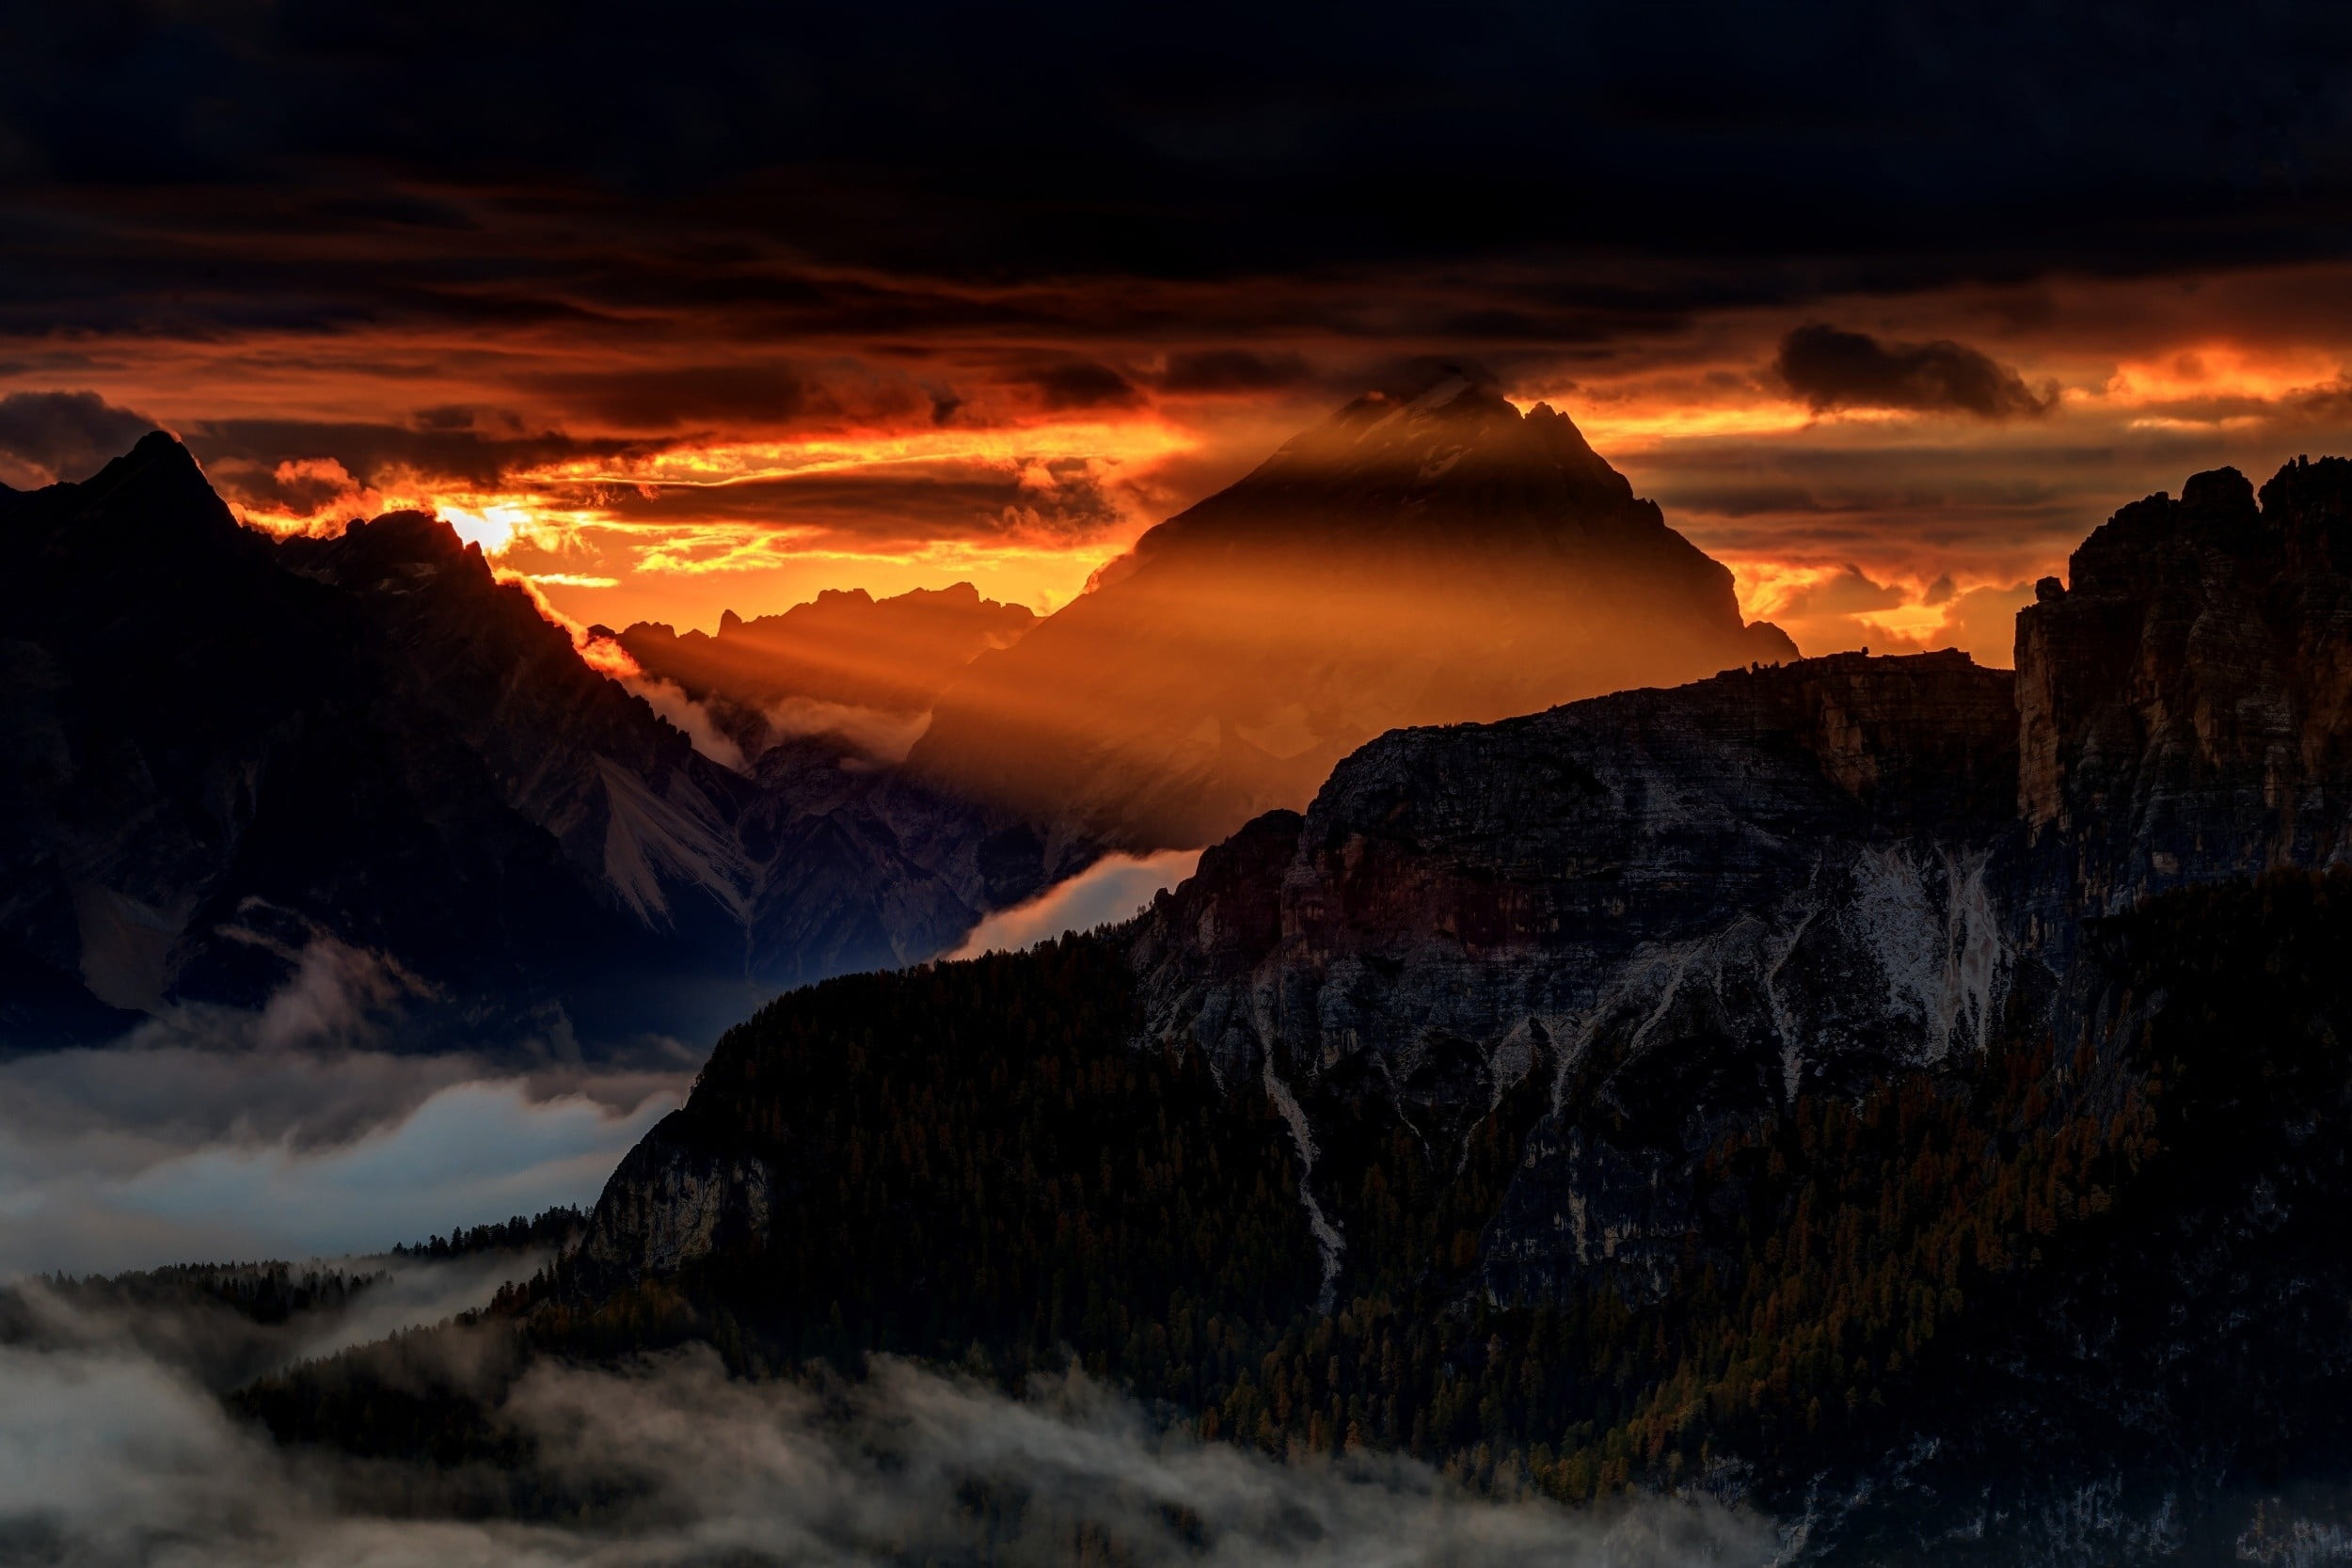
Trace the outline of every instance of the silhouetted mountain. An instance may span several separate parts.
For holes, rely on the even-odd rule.
[[[909,761],[913,774],[1005,806],[1046,827],[1049,843],[1072,838],[1133,849],[1211,843],[1263,809],[1303,806],[1334,762],[1376,734],[1398,725],[1494,719],[1621,688],[1680,683],[1730,666],[1794,657],[1796,649],[1772,627],[1742,626],[1729,573],[1684,539],[1587,445],[1567,418],[1541,404],[1523,416],[1473,372],[1448,373],[1411,396],[1366,395],[1291,442],[1245,479],[1153,530],[1093,588],[1010,648],[984,655],[946,691]]]
[[[2352,462],[2291,465],[2262,494],[2227,469],[2118,513],[2021,616],[2015,678],[1952,655],[1820,659],[1589,701],[1503,722],[1391,733],[1345,760],[1304,814],[1270,813],[1204,856],[1198,876],[1124,929],[1022,955],[828,984],[781,999],[723,1038],[690,1101],[623,1162],[574,1256],[506,1304],[542,1345],[598,1352],[705,1336],[744,1368],[898,1350],[1015,1374],[1064,1353],[1274,1453],[1392,1445],[1489,1486],[1581,1497],[1697,1479],[1791,1519],[1797,1559],[1840,1562],[2309,1560],[2352,1519],[2352,1287],[2339,1221],[2352,1196],[2351,714]]]
[[[877,601],[862,589],[828,591],[780,614],[745,621],[728,610],[716,636],[642,621],[612,636],[649,677],[670,681],[709,708],[717,724],[753,759],[785,736],[834,734],[878,761],[898,762],[944,687],[984,651],[1011,645],[1038,622],[1025,607],[983,599],[968,582],[940,590],[917,590]]]
[[[105,1035],[168,1003],[264,1004],[298,974],[324,992],[315,1023],[391,1003],[487,1044],[527,1034],[550,1046],[709,1031],[782,985],[927,956],[953,943],[993,899],[975,871],[982,832],[968,814],[901,785],[877,805],[879,780],[784,770],[760,783],[709,762],[642,702],[582,663],[563,633],[439,521],[409,513],[355,524],[338,538],[274,542],[237,524],[178,443],[157,434],[87,483],[0,499],[0,531],[13,566],[0,591],[0,716],[9,766],[0,791],[0,1038],[15,1048]],[[897,822],[937,857],[911,855]]]

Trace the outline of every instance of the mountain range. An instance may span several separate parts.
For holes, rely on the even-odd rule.
[[[562,1052],[691,1049],[782,988],[949,952],[986,912],[1019,903],[1112,850],[1200,847],[1268,805],[1301,805],[1339,756],[1392,724],[1490,718],[1591,692],[1793,656],[1786,637],[1740,622],[1728,574],[1667,526],[1555,411],[1521,413],[1474,375],[1448,373],[1406,395],[1377,392],[1350,404],[1236,484],[1151,532],[1083,597],[1045,621],[960,586],[878,600],[852,591],[703,634],[648,623],[573,638],[442,521],[411,512],[356,521],[333,536],[275,539],[241,526],[180,443],[158,432],[85,482],[0,496],[0,530],[16,567],[0,592],[0,729],[9,739],[0,800],[0,1046],[16,1049],[112,1037],[152,1017],[221,1007],[347,1036]],[[310,987],[333,1006],[279,1008]]]
[[[838,730],[752,731],[740,769],[714,762],[434,518],[395,513],[326,538],[273,541],[238,526],[177,444],[157,435],[85,483],[0,498],[10,546],[5,908],[11,1028],[93,1038],[161,1008],[258,1007],[328,986],[406,1006],[418,1028],[535,1029],[544,1049],[660,1039],[688,1005],[712,1016],[803,977],[721,1037],[686,1103],[638,1144],[548,1266],[441,1333],[271,1371],[227,1396],[281,1440],[495,1483],[510,1513],[592,1508],[598,1478],[541,1469],[505,1399],[532,1366],[707,1344],[738,1374],[822,1377],[893,1354],[1009,1385],[1074,1364],[1197,1433],[1303,1464],[1392,1449],[1488,1494],[1593,1501],[1645,1488],[1709,1495],[1778,1519],[1787,1562],[2313,1562],[2351,1533],[2352,1273],[2336,1218],[2352,1200],[2352,461],[2295,461],[2261,487],[2224,468],[2117,511],[2018,616],[2013,673],[1946,654],[1740,661],[1685,685],[1628,689],[1493,721],[1394,727],[1344,755],[1305,804],[1251,816],[1130,923],[975,960],[911,964],[988,908],[1147,824],[1166,779],[1189,777],[1204,801],[1266,756],[1191,774],[1137,748],[1057,754],[1062,792],[1018,800],[946,743],[1055,629],[954,594],[895,609],[947,629],[895,701],[935,705],[903,767]],[[1557,454],[1570,434],[1463,386],[1357,406],[1296,450],[1457,418]],[[1717,569],[1631,508],[1617,544],[1683,566],[1648,583],[1728,650],[1775,651],[1771,629],[1738,626]],[[1162,550],[1272,559],[1175,531],[1079,602],[1132,606]],[[854,624],[899,602],[841,599],[804,620]]]
[[[1693,1487],[1763,1506],[1785,1522],[1786,1560],[1867,1562],[2317,1561],[2345,1531],[2352,1280],[2336,1217],[2352,1196],[2351,754],[2352,462],[2292,463],[2261,490],[2227,468],[2119,511],[2019,616],[2015,675],[1950,654],[1819,658],[1597,698],[1498,722],[1397,730],[1347,756],[1305,811],[1259,816],[1130,925],[1020,954],[834,981],[779,999],[723,1037],[691,1098],[615,1171],[577,1248],[492,1313],[525,1346],[589,1355],[705,1338],[745,1371],[915,1354],[1012,1380],[1070,1356],[1217,1435],[1292,1456],[1396,1448],[1484,1489],[1589,1499],[1632,1486]],[[286,1437],[334,1440],[349,1411],[296,1378],[255,1389],[249,1405]]]
[[[942,590],[916,590],[877,601],[863,589],[830,590],[780,614],[746,620],[725,610],[715,635],[641,621],[618,632],[596,626],[590,635],[610,637],[651,678],[669,681],[710,710],[714,722],[752,759],[794,735],[831,735],[853,754],[874,762],[898,763],[924,727],[941,691],[982,653],[1016,642],[1039,622],[1025,607],[983,599],[968,582]]]

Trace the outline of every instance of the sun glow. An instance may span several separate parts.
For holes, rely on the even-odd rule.
[[[1168,510],[1157,466],[1200,451],[1201,436],[1152,415],[991,428],[837,434],[789,441],[698,439],[620,458],[551,462],[512,469],[496,487],[453,486],[412,472],[379,473],[361,484],[339,464],[298,463],[275,472],[276,504],[250,499],[235,508],[245,523],[278,536],[339,534],[352,520],[405,510],[435,513],[568,625],[653,619],[707,626],[724,607],[751,614],[800,601],[827,587],[863,586],[878,594],[971,580],[991,595],[1045,610],[1073,599],[1092,576]],[[898,495],[930,499],[929,513],[899,514]],[[776,488],[753,501],[739,488],[765,483]],[[823,486],[803,497],[795,481]]]
[[[1155,419],[1117,422],[1079,422],[985,430],[945,430],[819,437],[788,442],[740,441],[674,447],[626,462],[580,462],[548,467],[520,477],[542,485],[639,485],[691,487],[725,486],[762,480],[914,464],[965,463],[1022,471],[1048,463],[1081,460],[1119,467],[1141,466],[1194,451],[1199,438],[1178,426]]]
[[[1807,591],[1837,576],[1837,568],[1757,559],[1725,559],[1724,563],[1731,571],[1741,615],[1748,620],[1768,620],[1785,611]]]
[[[2272,402],[2344,382],[2345,372],[2342,356],[2315,348],[2249,348],[2226,342],[2199,343],[2146,359],[2122,361],[2093,396],[2113,403],[2151,404],[2224,399]]]
[[[464,541],[481,547],[486,555],[496,556],[504,553],[519,535],[529,531],[533,520],[527,508],[512,501],[489,504],[478,511],[450,503],[442,503],[435,509]]]
[[[1851,618],[1864,627],[1883,635],[1892,641],[1926,643],[1947,629],[1949,616],[1944,603],[1931,605],[1920,601],[1883,610],[1852,612]]]
[[[1678,402],[1614,406],[1605,404],[1580,406],[1570,403],[1568,410],[1588,441],[1603,451],[1640,451],[1666,441],[1790,434],[1804,430],[1824,418],[1801,404],[1772,401],[1712,406]]]

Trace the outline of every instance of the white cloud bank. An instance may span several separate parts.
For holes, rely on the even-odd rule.
[[[651,1124],[683,1101],[692,1065],[683,1058],[653,1068],[586,1067],[556,1044],[495,1056],[469,1050],[405,1053],[385,1049],[380,1016],[419,986],[384,956],[316,934],[296,953],[288,980],[258,1009],[181,1006],[143,1022],[115,1043],[0,1058],[0,1281],[30,1272],[110,1273],[182,1262],[304,1259],[372,1252],[460,1227],[594,1200],[613,1166]]]
[[[496,1076],[473,1056],[402,1056],[377,1053],[215,1052],[167,1048],[68,1052],[0,1064],[0,1279],[34,1271],[112,1272],[183,1261],[307,1258],[362,1253],[561,1204],[592,1203],[613,1166],[653,1123],[682,1101],[686,1074],[549,1069],[534,1076]]]

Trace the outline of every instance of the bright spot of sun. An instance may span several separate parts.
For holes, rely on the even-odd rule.
[[[439,515],[464,541],[480,546],[486,556],[503,553],[530,522],[529,513],[519,505],[494,502],[476,510],[442,503],[436,508]]]

